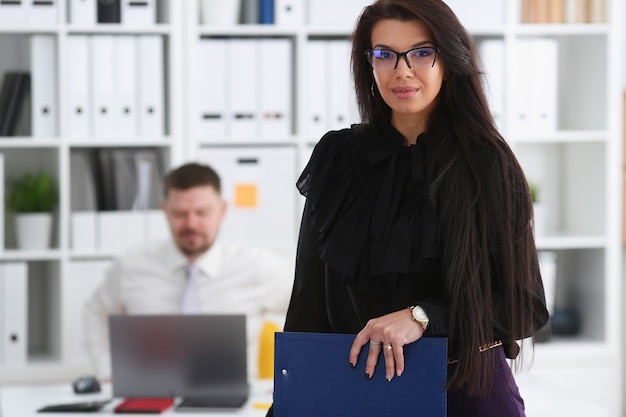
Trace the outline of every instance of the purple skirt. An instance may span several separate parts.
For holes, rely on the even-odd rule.
[[[489,395],[484,398],[467,396],[463,390],[448,390],[447,395],[447,417],[525,417],[525,409],[523,400],[509,366],[502,347],[497,347],[498,363],[494,377],[493,386]]]

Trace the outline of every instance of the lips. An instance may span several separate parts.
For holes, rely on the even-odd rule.
[[[417,90],[417,88],[408,86],[399,86],[401,87],[396,87],[391,90],[393,94],[397,97],[402,99],[407,98],[409,98],[416,94]]]

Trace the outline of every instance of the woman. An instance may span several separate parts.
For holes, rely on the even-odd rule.
[[[476,51],[471,38],[450,9],[440,0],[380,0],[363,10],[353,35],[352,66],[362,124],[324,135],[296,185],[307,199],[300,232],[294,287],[285,325],[287,331],[358,333],[348,357],[354,367],[361,347],[370,349],[365,369],[367,379],[383,368],[389,381],[404,371],[403,346],[425,336],[449,337],[448,416],[524,416],[524,406],[504,356],[516,358],[519,348],[515,341],[530,336],[548,321],[532,230],[532,204],[524,174],[515,157],[495,127],[486,102]]]

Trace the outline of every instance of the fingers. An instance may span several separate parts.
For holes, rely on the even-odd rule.
[[[403,346],[420,338],[424,330],[412,320],[408,308],[375,319],[371,319],[354,339],[350,352],[349,359],[352,367],[356,367],[359,354],[364,346],[367,351],[367,357],[365,365],[365,374],[367,379],[372,377],[381,356],[384,361],[385,374],[388,381],[392,380],[395,375],[400,376],[404,372],[405,366],[403,351]]]
[[[378,357],[380,353],[382,345],[382,342],[374,342],[370,346],[366,362],[365,371],[365,375],[366,379],[371,379],[374,373],[375,368],[378,361]]]
[[[404,370],[404,363],[403,347],[400,343],[400,345],[394,345],[392,349],[395,365],[395,371],[397,376],[401,376]],[[392,371],[391,375],[393,375],[393,368]]]
[[[394,350],[393,346],[390,342],[389,344],[385,344],[383,348],[385,364],[385,376],[387,381],[391,381],[395,373],[395,365]]]
[[[349,357],[349,362],[354,369],[357,363],[358,356],[363,346],[370,341],[369,337],[362,331],[356,336],[351,347]]]

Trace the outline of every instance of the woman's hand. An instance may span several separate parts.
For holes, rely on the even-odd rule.
[[[364,345],[368,345],[369,350],[365,368],[366,378],[372,378],[378,359],[382,349],[385,362],[386,378],[390,382],[394,374],[401,375],[404,370],[404,363],[403,346],[419,339],[424,334],[424,329],[420,324],[412,319],[411,311],[407,308],[370,320],[356,337],[351,347],[349,359],[352,366],[356,366],[359,353]]]

